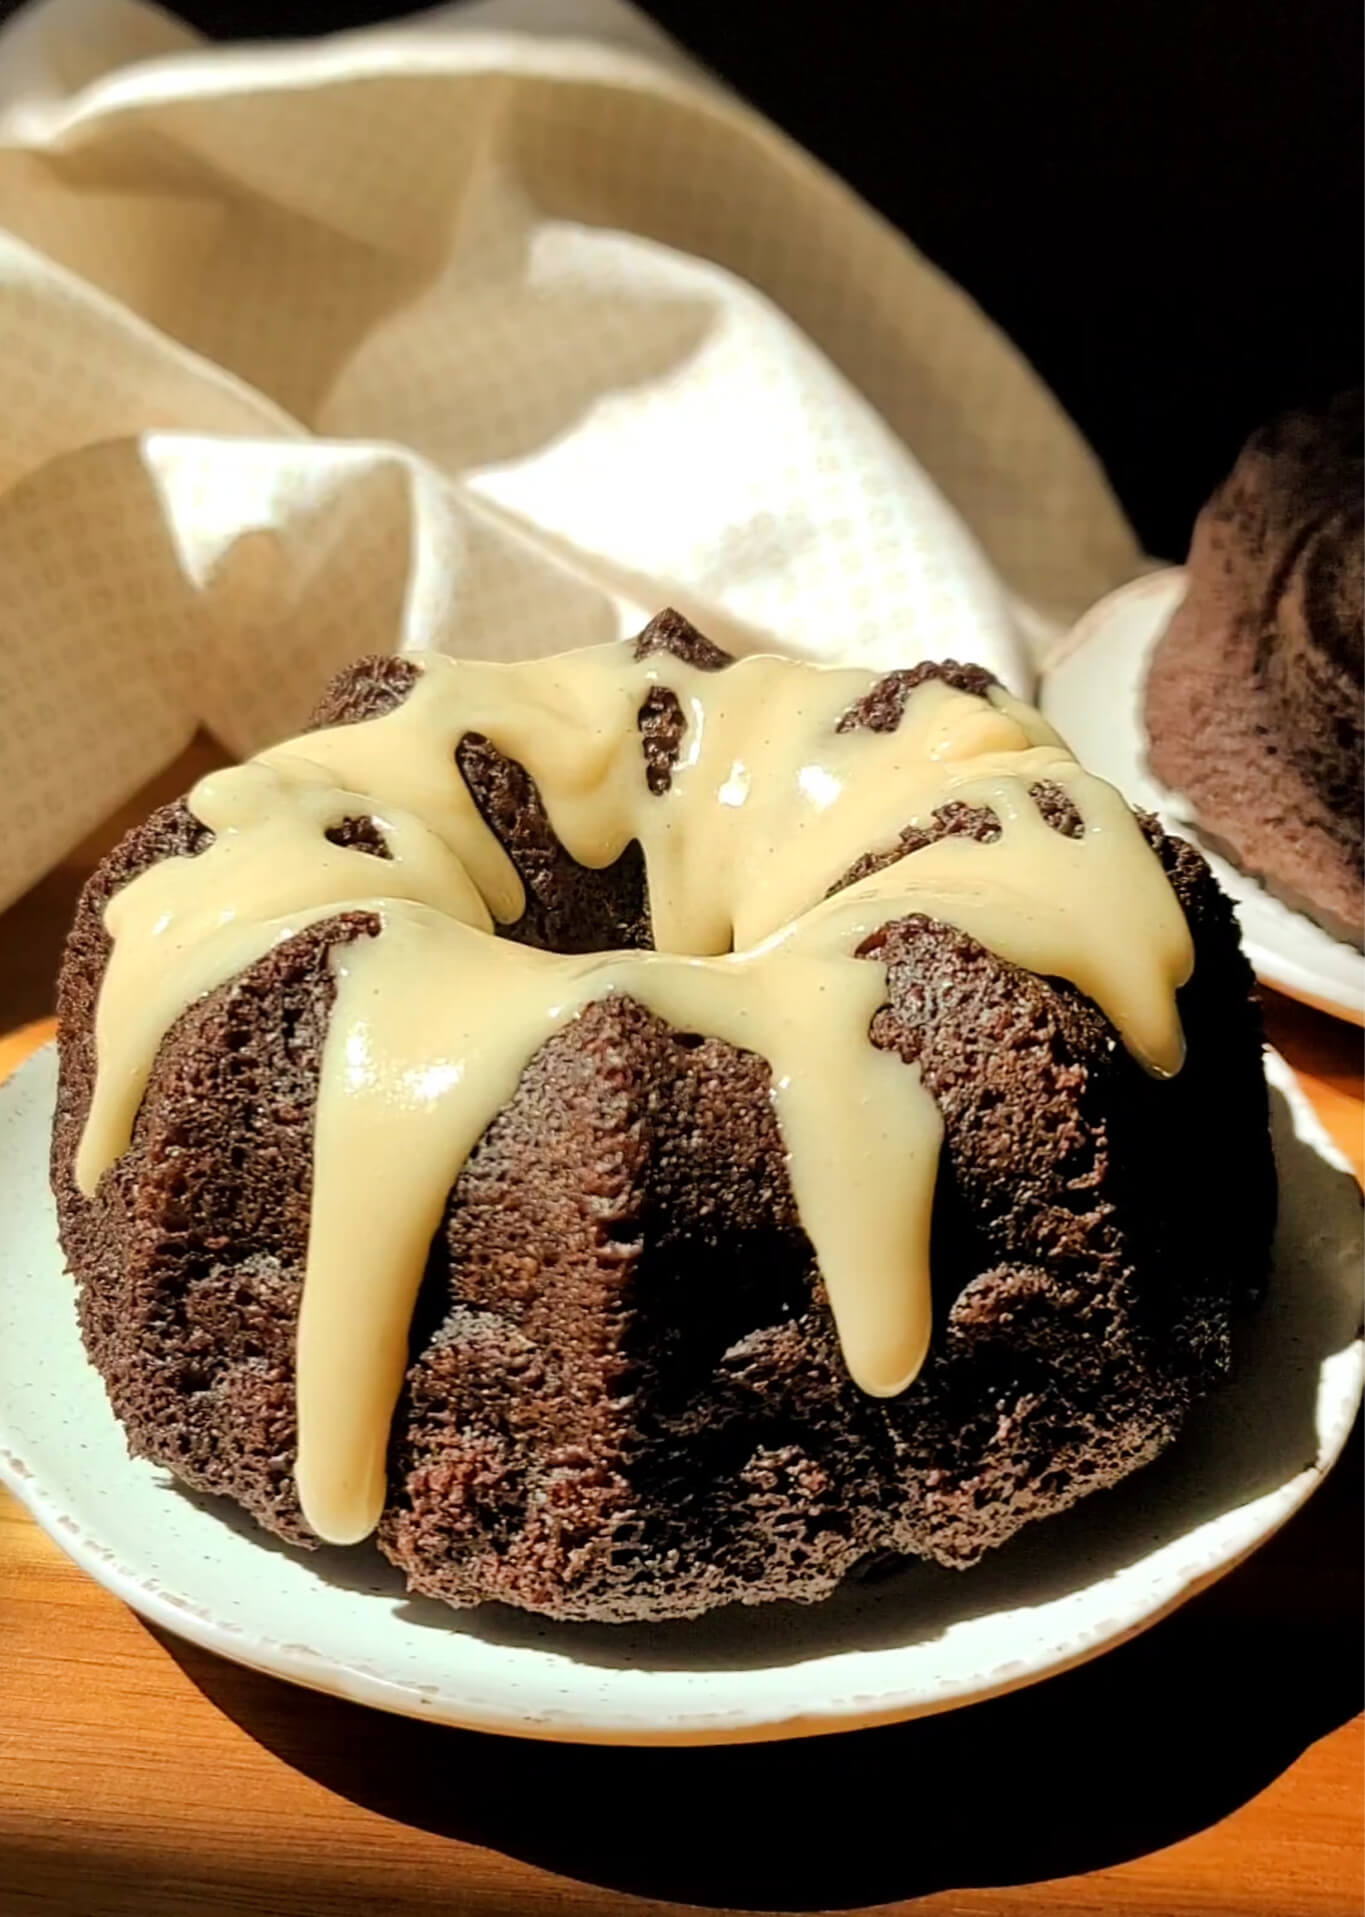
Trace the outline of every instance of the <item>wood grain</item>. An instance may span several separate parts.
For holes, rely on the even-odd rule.
[[[531,1745],[406,1722],[291,1688],[154,1633],[78,1571],[11,1500],[0,1494],[0,1912],[50,1917],[304,1917],[453,1912],[479,1917],[642,1917],[699,1904],[727,1911],[895,1906],[933,1917],[1045,1911],[1053,1917],[1360,1917],[1365,1749],[1361,1718],[1361,1447],[1357,1444],[1312,1503],[1246,1565],[1158,1628],[1090,1666],[1028,1691],[922,1723],[796,1744],[711,1751],[634,1752]],[[56,958],[77,887],[122,821],[113,822],[0,921],[0,1077],[45,1036]],[[1270,1002],[1269,1029],[1359,1174],[1363,1157],[1360,1035],[1280,999]],[[202,740],[149,796],[169,797],[217,756]]]

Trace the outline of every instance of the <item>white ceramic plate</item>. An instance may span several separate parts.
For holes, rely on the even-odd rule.
[[[1365,1024],[1365,957],[1277,898],[1203,844],[1185,800],[1158,782],[1147,764],[1143,701],[1149,658],[1185,590],[1185,569],[1169,568],[1142,578],[1105,597],[1082,618],[1048,666],[1039,697],[1042,709],[1086,767],[1117,786],[1132,802],[1158,814],[1167,828],[1197,843],[1237,907],[1245,948],[1259,979],[1283,993],[1358,1024]]]
[[[80,1566],[156,1624],[234,1660],[314,1688],[419,1717],[501,1732],[596,1742],[703,1743],[810,1734],[911,1717],[1003,1692],[1082,1661],[1140,1631],[1237,1563],[1307,1499],[1343,1446],[1361,1395],[1361,1213],[1358,1190],[1281,1060],[1269,1067],[1284,1197],[1273,1290],[1245,1336],[1234,1381],[1205,1407],[1174,1451],[1126,1484],[1036,1528],[967,1574],[915,1566],[879,1583],[849,1587],[822,1606],[732,1610],[695,1623],[649,1627],[558,1626],[493,1607],[464,1614],[404,1595],[399,1578],[366,1550],[296,1553],[274,1543],[225,1503],[180,1492],[163,1470],[129,1460],[97,1376],[84,1360],[56,1236],[46,1170],[55,1070],[51,1049],[34,1057],[0,1092],[0,1473]]]

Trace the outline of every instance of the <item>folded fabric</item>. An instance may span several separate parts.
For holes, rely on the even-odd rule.
[[[487,0],[463,13],[303,45],[218,49],[132,0],[45,0],[0,31],[0,768],[9,822],[0,844],[2,906],[206,727],[239,754],[299,725],[323,678],[361,651],[413,647],[512,659],[612,639],[671,602],[726,646],[879,666],[935,655],[977,659],[1026,692],[1047,638],[1141,563],[1093,455],[1016,352],[966,298],[857,198],[756,114],[679,60],[640,53],[660,37],[614,0]],[[562,37],[578,19],[598,40]]]

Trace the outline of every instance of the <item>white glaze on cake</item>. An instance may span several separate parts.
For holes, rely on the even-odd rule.
[[[187,1006],[308,924],[351,910],[376,916],[379,935],[338,944],[315,1125],[312,1213],[297,1353],[298,1491],[311,1528],[333,1543],[363,1538],[383,1510],[388,1429],[406,1366],[408,1329],[430,1242],[460,1169],[541,1044],[593,1000],[624,993],[674,1025],[754,1051],[767,1060],[795,1199],[820,1267],[850,1374],[868,1392],[892,1396],[914,1380],[931,1337],[928,1239],[942,1121],[915,1068],[868,1042],[868,1025],[886,993],[883,967],[858,949],[882,925],[918,912],[953,925],[1020,967],[1070,980],[1104,1010],[1134,1056],[1157,1074],[1178,1071],[1183,1048],[1174,995],[1194,963],[1187,925],[1160,865],[1119,793],[1084,772],[1040,716],[996,687],[983,699],[931,678],[910,692],[895,730],[837,729],[877,676],[755,656],[714,673],[622,644],[509,666],[429,657],[405,702],[383,717],[305,735],[196,786],[189,808],[216,836],[201,854],[152,866],[112,899],[105,920],[114,943],[96,1016],[98,1079],[76,1166],[86,1193],[125,1148],[161,1039]],[[522,882],[464,785],[455,750],[465,735],[480,734],[532,775],[556,836],[582,866],[608,867],[635,841],[643,852],[656,951],[552,955],[491,936],[523,913]],[[946,836],[829,897],[856,861],[954,801],[992,810],[1002,829],[993,842]],[[639,729],[640,708],[659,686],[676,696],[687,724],[666,792],[650,791]],[[1085,826],[1078,838],[1049,826],[1030,793],[1041,782],[1062,788]],[[325,832],[358,815],[376,820],[391,859],[330,843]]]

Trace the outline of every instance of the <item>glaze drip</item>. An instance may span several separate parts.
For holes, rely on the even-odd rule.
[[[383,717],[304,735],[197,785],[188,806],[215,837],[201,854],[152,866],[110,901],[105,921],[114,945],[98,1002],[96,1087],[76,1164],[86,1194],[126,1147],[161,1038],[194,999],[237,976],[279,941],[341,911],[371,914],[379,933],[338,944],[316,1115],[310,1235],[297,1346],[298,1495],[317,1535],[340,1544],[366,1536],[384,1507],[388,1427],[404,1376],[409,1326],[430,1243],[460,1170],[540,1045],[592,1001],[627,994],[678,1029],[720,1039],[764,1057],[800,1217],[814,1248],[849,1371],[866,1392],[893,1396],[913,1382],[930,1343],[929,1229],[942,1123],[917,1069],[868,1042],[868,1025],[885,996],[884,967],[858,952],[884,924],[918,912],[951,924],[1022,968],[1070,980],[1100,1006],[1137,1060],[1158,1075],[1179,1070],[1183,1046],[1174,997],[1194,962],[1186,923],[1160,866],[1121,795],[1084,772],[1041,716],[995,686],[982,698],[929,678],[912,690],[894,730],[838,729],[877,675],[754,656],[715,673],[622,644],[512,666],[428,657],[408,698]],[[609,867],[635,841],[643,852],[656,950],[552,955],[491,936],[524,911],[522,882],[459,774],[456,748],[477,733],[532,775],[559,842],[584,867]],[[865,852],[890,848],[952,801],[991,809],[1001,829],[994,841],[944,837],[829,895]],[[673,694],[687,723],[666,789],[651,789],[639,729],[640,709],[658,688]],[[1039,784],[1062,790],[1085,826],[1078,838],[1049,826],[1030,793]],[[373,818],[391,855],[385,861],[326,836],[354,817]]]

